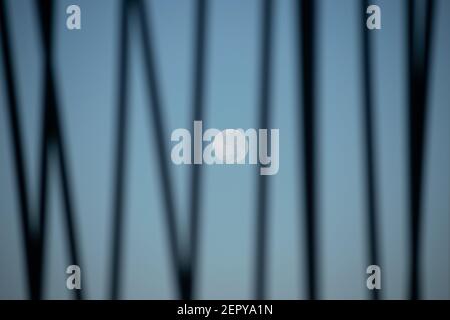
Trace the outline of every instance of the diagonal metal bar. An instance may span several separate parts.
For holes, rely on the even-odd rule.
[[[50,105],[51,94],[48,85],[44,85],[44,92],[43,111],[42,118],[40,144],[40,172],[39,181],[40,185],[39,192],[39,239],[38,247],[36,248],[39,258],[37,267],[40,275],[39,277],[40,297],[43,293],[44,274],[45,256],[45,235],[47,223],[48,182],[49,160],[49,156],[53,148],[51,140],[53,127],[52,127],[54,120],[49,117],[50,112],[48,108]]]
[[[208,0],[196,0],[195,39],[193,68],[193,90],[192,105],[193,121],[204,121],[204,103],[205,97],[204,92],[206,71],[207,30],[208,18]],[[190,226],[190,249],[189,260],[187,298],[190,299],[195,296],[195,289],[197,271],[198,269],[199,243],[201,223],[201,206],[202,172],[201,165],[193,164],[191,169],[190,186]]]
[[[370,0],[363,0],[359,8],[361,19],[361,36],[362,85],[363,105],[363,115],[362,120],[364,136],[365,162],[367,206],[367,210],[368,258],[371,264],[380,265],[379,259],[377,218],[378,214],[376,184],[377,184],[376,175],[376,138],[375,123],[374,100],[374,86],[372,70],[371,66],[373,45],[370,35],[371,31],[365,27],[366,21],[366,17],[365,13],[370,4]],[[372,290],[371,295],[374,300],[379,299],[379,290]]]
[[[42,297],[44,269],[44,241],[47,217],[47,187],[48,157],[52,148],[56,147],[58,151],[61,180],[63,191],[63,197],[66,215],[66,222],[72,263],[79,265],[78,251],[74,229],[73,214],[73,205],[71,201],[71,192],[69,186],[69,179],[66,165],[67,161],[64,149],[64,142],[60,126],[53,76],[51,69],[52,35],[52,22],[53,5],[51,1],[45,0],[37,4],[41,18],[41,23],[45,55],[45,79],[41,154],[41,161],[39,221],[39,233],[33,232],[29,223],[30,206],[28,201],[26,176],[18,109],[17,95],[14,83],[14,78],[12,69],[11,50],[6,20],[6,14],[4,2],[0,3],[0,10],[2,34],[2,45],[4,49],[5,67],[7,78],[8,103],[16,167],[16,175],[18,183],[23,233],[26,250],[30,295],[31,299],[38,299]],[[75,294],[81,299],[81,293],[78,289]]]
[[[72,201],[72,194],[68,169],[68,160],[65,149],[65,141],[61,125],[53,68],[53,29],[54,2],[51,0],[43,0],[35,2],[40,14],[40,19],[44,53],[44,86],[45,94],[44,98],[43,115],[42,140],[41,176],[40,213],[39,211],[40,223],[39,250],[39,269],[42,273],[45,254],[45,238],[47,215],[47,178],[48,164],[50,152],[56,150],[62,189],[62,194],[65,216],[65,221],[69,247],[70,259],[70,263],[81,266],[80,260],[79,249],[77,243],[74,218],[74,204]],[[82,290],[75,290],[75,295],[77,299],[82,299],[83,295]],[[40,278],[42,284],[42,275]]]
[[[130,2],[129,0],[123,0],[120,12],[120,30],[119,32],[120,38],[118,50],[119,54],[118,59],[118,109],[116,123],[116,135],[115,167],[114,172],[115,178],[113,204],[112,212],[114,213],[113,218],[111,266],[112,270],[110,283],[111,285],[110,291],[111,299],[116,299],[120,298],[120,289],[121,261],[123,248],[124,212],[125,184],[125,170],[127,166],[126,147],[128,124],[128,106],[127,102],[128,94],[128,27],[129,23],[128,19]]]
[[[316,173],[316,166],[317,162],[316,155],[316,87],[316,72],[315,68],[316,44],[315,22],[316,6],[316,0],[298,0],[296,9],[297,17],[298,45],[298,56],[300,60],[298,64],[299,83],[302,83],[302,96],[299,107],[299,119],[301,119],[302,129],[300,133],[300,138],[303,142],[303,178],[305,197],[305,209],[304,224],[306,251],[306,269],[305,279],[307,283],[307,291],[309,299],[316,299],[318,295],[318,279],[317,275],[318,265],[317,226],[317,209],[316,205],[317,197],[316,190],[317,186]]]
[[[166,212],[165,216],[169,239],[169,245],[180,297],[184,299],[189,299],[189,280],[188,267],[182,258],[180,249],[176,223],[176,211],[172,185],[169,167],[170,162],[164,136],[165,130],[165,122],[163,117],[160,90],[156,72],[154,51],[149,20],[147,16],[147,9],[146,2],[141,0],[134,0],[135,8],[137,13],[140,31],[144,60],[144,64],[146,71],[148,90],[150,101],[150,112],[153,131],[157,149],[158,162],[159,166],[160,180],[163,191],[164,204]]]
[[[255,254],[255,299],[263,299],[266,297],[267,285],[267,260],[268,254],[267,250],[268,238],[268,207],[269,203],[268,190],[268,176],[259,175],[262,164],[260,164],[258,169],[257,184],[256,211],[256,236],[255,243],[256,247]],[[274,11],[275,7],[272,0],[263,0],[261,10],[261,36],[260,85],[259,99],[260,113],[259,123],[260,127],[269,129],[271,93],[272,75],[272,48]]]
[[[36,237],[30,225],[30,210],[27,178],[25,167],[25,161],[19,111],[19,105],[15,79],[13,69],[13,57],[7,18],[8,15],[5,0],[0,0],[0,36],[3,55],[3,62],[5,74],[5,79],[7,107],[7,113],[9,117],[10,129],[12,140],[13,155],[18,199],[19,204],[23,242],[25,249],[25,254],[27,269],[27,280],[30,298],[35,299],[39,299],[39,282],[38,284],[39,275],[35,267],[37,262],[36,249]]]
[[[420,296],[420,281],[421,270],[420,265],[422,230],[423,178],[424,162],[426,146],[426,133],[428,113],[428,93],[430,62],[433,33],[433,21],[435,2],[434,0],[428,0],[426,4],[425,27],[424,38],[421,44],[417,40],[416,31],[418,26],[417,17],[417,7],[418,2],[415,0],[407,0],[407,6],[408,18],[406,21],[408,33],[407,37],[408,85],[409,112],[408,117],[409,159],[409,207],[411,216],[410,233],[410,299],[418,299]]]

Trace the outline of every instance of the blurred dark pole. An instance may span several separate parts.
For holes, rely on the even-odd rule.
[[[144,67],[146,71],[149,99],[150,97],[150,117],[152,122],[153,134],[157,149],[160,179],[163,190],[163,197],[166,213],[165,217],[168,228],[169,243],[175,275],[177,281],[180,297],[183,299],[189,299],[189,276],[186,263],[183,261],[179,247],[176,218],[175,198],[173,194],[173,188],[171,180],[169,166],[170,160],[165,137],[166,129],[164,125],[165,122],[163,118],[161,97],[155,64],[155,57],[151,29],[151,25],[147,16],[151,16],[145,1],[141,0],[133,0],[134,8],[137,14],[140,30],[144,61]]]
[[[116,123],[116,144],[114,170],[114,191],[112,201],[113,205],[112,209],[113,215],[111,266],[112,270],[110,282],[110,289],[111,299],[120,299],[121,260],[123,248],[124,230],[124,204],[126,195],[125,184],[125,170],[127,166],[126,148],[128,125],[127,127],[128,117],[128,105],[127,101],[128,95],[128,31],[128,20],[130,0],[122,0],[120,15],[120,26],[119,34],[120,40],[118,43],[118,96],[118,107]]]
[[[362,43],[361,50],[362,71],[363,121],[365,159],[367,215],[368,247],[369,259],[370,265],[380,265],[378,245],[378,227],[377,218],[378,214],[376,184],[377,186],[376,173],[376,136],[375,123],[374,100],[374,85],[372,69],[373,57],[372,53],[373,45],[371,38],[371,33],[376,31],[369,30],[366,26],[366,11],[370,4],[370,0],[362,0],[359,14],[362,18],[360,22],[361,38]],[[379,290],[371,290],[372,299],[379,299]]]
[[[265,299],[267,288],[267,274],[268,226],[267,227],[269,195],[268,192],[268,182],[269,176],[260,175],[261,166],[263,165],[259,164],[257,174],[257,188],[258,192],[256,200],[256,236],[255,285],[255,299]],[[264,0],[262,4],[261,46],[260,71],[260,97],[259,95],[260,114],[259,127],[263,129],[269,129],[269,117],[271,94],[272,70],[272,58],[273,20],[275,7],[272,0]]]
[[[68,170],[68,159],[66,156],[65,148],[66,144],[64,139],[59,112],[53,69],[53,38],[54,2],[51,0],[43,0],[35,2],[40,14],[41,29],[44,53],[44,101],[43,112],[41,170],[40,208],[39,213],[40,221],[39,262],[38,269],[41,274],[40,281],[42,283],[43,273],[43,267],[45,255],[45,236],[47,216],[47,182],[48,160],[49,152],[56,151],[60,173],[66,228],[69,243],[70,263],[81,267],[76,237],[74,217],[74,205],[72,201],[72,192],[70,186],[70,180]],[[83,295],[82,290],[73,290],[77,299],[82,299]],[[83,291],[86,290],[84,286]]]
[[[41,272],[44,268],[45,250],[45,238],[47,219],[47,201],[48,157],[51,152],[57,151],[59,169],[63,194],[63,202],[66,216],[65,219],[69,244],[70,260],[70,264],[80,265],[74,223],[74,217],[72,199],[67,168],[67,160],[64,149],[66,145],[63,138],[62,129],[60,125],[59,109],[56,95],[53,68],[53,36],[54,2],[50,0],[43,0],[37,2],[41,20],[41,26],[44,54],[44,93],[43,120],[41,144],[40,197],[40,207],[39,211],[40,223],[40,266]],[[82,298],[81,290],[75,290],[75,294],[78,299]]]
[[[303,140],[303,175],[305,198],[305,207],[304,226],[306,250],[306,267],[305,280],[307,284],[307,295],[310,300],[318,298],[318,279],[317,275],[318,265],[317,224],[316,190],[317,186],[316,133],[316,64],[315,60],[316,54],[316,33],[315,22],[316,6],[317,0],[300,0],[295,3],[297,3],[297,17],[298,57],[299,57],[298,68],[299,81],[302,85],[302,100],[299,99],[299,120],[302,120],[299,141]]]
[[[26,250],[30,298],[35,299],[41,299],[43,293],[45,248],[45,236],[47,216],[47,180],[49,152],[56,148],[63,192],[63,201],[66,215],[65,219],[69,243],[69,250],[72,264],[80,265],[73,218],[74,214],[66,159],[64,148],[65,146],[59,120],[52,66],[53,4],[50,0],[37,1],[36,4],[40,14],[45,62],[44,61],[45,72],[44,100],[42,124],[40,185],[39,224],[39,233],[33,232],[29,222],[30,209],[28,197],[22,139],[21,135],[17,95],[12,67],[13,66],[9,36],[6,19],[6,14],[4,0],[0,4],[0,19],[3,53],[5,65],[9,119],[11,125],[16,173],[21,212],[22,228]],[[81,299],[82,295],[80,290],[75,290],[76,297]]]
[[[43,88],[43,101],[41,113],[41,117],[39,179],[39,200],[38,204],[39,222],[39,243],[35,250],[38,252],[38,263],[35,268],[39,271],[39,294],[41,299],[43,292],[45,255],[45,244],[47,221],[48,184],[49,156],[51,152],[54,152],[55,136],[55,119],[53,110],[56,103],[53,92],[53,79],[51,75],[52,62],[53,58],[52,42],[53,34],[53,2],[46,0],[41,1],[36,0],[36,8],[39,15],[38,19],[41,29],[41,40],[44,59],[43,63],[44,67],[43,72]]]
[[[192,124],[196,121],[204,121],[204,104],[205,96],[204,91],[205,83],[207,58],[206,56],[207,52],[208,0],[196,0],[195,39],[194,57],[193,66],[193,84],[192,111],[193,115]],[[190,237],[189,272],[187,295],[188,300],[195,297],[195,288],[198,269],[198,258],[200,230],[201,212],[202,171],[201,165],[193,164],[191,169],[190,194]]]
[[[424,37],[421,43],[417,41],[418,28],[417,17],[417,6],[419,2],[415,0],[407,0],[408,19],[406,19],[406,25],[408,32],[407,40],[408,82],[408,91],[409,106],[408,125],[409,147],[409,207],[411,216],[410,235],[410,299],[420,299],[420,294],[421,270],[420,266],[422,231],[423,180],[424,160],[426,148],[426,136],[428,109],[428,93],[430,66],[430,60],[432,45],[433,30],[434,0],[429,0],[426,2],[425,27]]]
[[[6,112],[9,116],[10,132],[12,138],[13,156],[15,172],[18,201],[20,212],[22,234],[25,251],[25,257],[27,272],[27,281],[29,293],[31,299],[39,299],[40,290],[38,282],[40,277],[35,267],[38,261],[37,252],[37,239],[30,225],[30,211],[27,179],[23,147],[23,141],[21,129],[17,91],[13,68],[13,57],[7,18],[8,15],[5,0],[0,0],[0,36],[3,55],[3,62],[5,75],[6,99]]]

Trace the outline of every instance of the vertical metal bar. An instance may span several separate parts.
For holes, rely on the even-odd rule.
[[[316,80],[316,68],[315,61],[316,53],[315,26],[316,0],[299,0],[297,3],[297,24],[299,41],[298,42],[298,55],[300,58],[298,65],[299,69],[298,71],[302,85],[303,93],[299,108],[299,117],[302,121],[302,131],[299,136],[303,141],[303,155],[304,159],[303,168],[303,172],[305,199],[305,208],[304,225],[306,249],[306,270],[305,279],[307,283],[308,299],[316,299],[318,295],[318,279],[317,275],[318,265],[317,226],[316,187],[317,162],[316,155]]]
[[[407,40],[408,51],[407,51],[409,90],[408,96],[409,100],[408,130],[409,142],[409,202],[411,218],[411,230],[410,235],[411,239],[410,266],[410,299],[416,299],[420,298],[420,279],[421,271],[420,264],[422,229],[423,181],[424,160],[426,147],[426,134],[428,110],[428,91],[427,89],[429,77],[430,53],[432,48],[434,3],[434,0],[428,0],[426,4],[426,14],[424,42],[421,44],[417,42],[417,37],[415,33],[417,26],[416,7],[418,3],[414,0],[408,0],[407,5],[408,9],[408,18],[406,21],[408,33]]]
[[[80,250],[78,245],[75,218],[75,202],[72,201],[73,197],[72,187],[70,183],[71,179],[69,173],[69,157],[66,156],[67,154],[65,149],[66,145],[60,121],[58,121],[59,118],[57,105],[55,99],[55,137],[58,162],[61,182],[63,203],[65,215],[65,222],[70,254],[71,264],[78,265],[84,272],[86,275],[86,270],[83,266],[80,256]],[[87,288],[86,281],[84,281],[82,290],[74,290],[75,297],[78,299],[83,299]],[[45,233],[42,233],[40,238],[44,238]],[[42,260],[46,257],[42,254]]]
[[[56,148],[57,152],[63,196],[63,201],[65,212],[65,219],[68,239],[71,264],[73,264],[81,266],[80,261],[79,250],[77,244],[74,219],[74,205],[72,201],[72,194],[70,186],[68,168],[67,164],[68,160],[65,150],[65,141],[60,123],[61,123],[55,85],[53,69],[53,26],[54,4],[53,0],[36,1],[40,13],[42,34],[44,53],[44,62],[45,84],[44,83],[45,97],[43,111],[43,148]],[[45,248],[44,241],[47,212],[45,203],[40,203],[40,210],[39,265],[42,270],[45,254]],[[41,191],[40,200],[46,202],[47,170],[47,157],[45,156],[41,165],[41,183],[44,187]],[[77,299],[82,299],[83,295],[82,290],[75,290],[75,295]]]
[[[194,51],[193,74],[193,96],[192,105],[193,121],[204,121],[204,92],[206,72],[207,34],[208,0],[197,0],[196,5],[195,46]],[[200,230],[201,199],[202,181],[202,172],[201,165],[193,164],[191,171],[190,184],[191,198],[190,213],[190,245],[189,264],[188,295],[189,299],[194,297],[197,271]]]
[[[267,285],[267,258],[268,228],[267,224],[268,216],[268,185],[267,176],[260,175],[261,163],[258,168],[257,185],[258,192],[256,200],[256,250],[255,273],[255,299],[263,299],[266,297]],[[269,117],[271,94],[272,70],[272,47],[274,6],[272,0],[264,0],[262,5],[261,34],[260,87],[259,97],[260,113],[259,125],[261,129],[269,129]]]
[[[114,189],[113,206],[112,210],[113,214],[112,244],[111,263],[112,270],[110,284],[111,286],[110,291],[111,299],[116,299],[120,298],[120,292],[121,262],[123,248],[124,230],[124,199],[126,195],[125,184],[126,167],[127,167],[126,147],[128,124],[128,105],[127,101],[128,95],[128,31],[129,0],[122,0],[120,15],[120,29],[119,33],[120,39],[118,49],[118,63],[119,67],[118,72],[118,107],[116,123],[116,141],[114,179]]]
[[[187,268],[180,254],[178,236],[176,222],[176,211],[173,193],[173,188],[170,175],[168,154],[164,136],[165,130],[159,84],[156,73],[154,51],[150,29],[150,24],[147,17],[147,7],[145,2],[141,0],[135,0],[136,10],[141,31],[140,33],[147,79],[150,102],[150,111],[152,122],[158,157],[160,180],[163,190],[164,198],[164,202],[166,213],[165,217],[168,228],[169,243],[175,275],[177,282],[180,296],[184,299],[189,299],[189,285]]]
[[[372,52],[373,48],[370,36],[370,31],[366,26],[366,11],[370,4],[368,0],[362,0],[359,14],[362,18],[360,22],[361,36],[361,51],[362,71],[363,119],[364,142],[365,156],[366,190],[367,200],[368,250],[370,264],[380,265],[377,242],[377,218],[378,214],[376,186],[376,137],[375,122],[374,101],[374,86],[372,70],[371,66],[372,62]],[[371,290],[372,298],[376,300],[380,298],[378,290]]]
[[[49,163],[49,156],[52,148],[52,135],[51,130],[55,130],[52,127],[54,121],[51,121],[49,116],[50,112],[48,109],[49,108],[51,96],[50,97],[49,86],[45,85],[44,89],[44,99],[43,103],[40,144],[39,189],[38,193],[39,195],[39,206],[38,210],[39,216],[39,245],[35,248],[38,258],[38,263],[36,267],[40,269],[39,286],[39,295],[42,296],[43,292],[44,275],[45,255],[45,236],[47,221],[47,204],[48,200],[47,196]]]
[[[3,55],[3,62],[5,74],[5,79],[7,106],[6,111],[9,117],[10,131],[12,139],[13,155],[19,206],[23,241],[25,252],[28,287],[30,298],[35,299],[39,299],[39,288],[38,281],[39,277],[36,273],[36,258],[35,254],[36,240],[32,233],[29,219],[30,215],[30,211],[27,180],[25,166],[25,160],[23,148],[23,140],[21,130],[17,92],[13,69],[13,56],[11,48],[10,34],[7,19],[7,10],[5,0],[0,0],[0,36]]]

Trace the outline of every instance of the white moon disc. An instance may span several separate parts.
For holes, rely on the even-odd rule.
[[[231,160],[232,158],[232,163],[238,163],[244,160],[248,151],[248,146],[245,135],[242,131],[233,129],[226,129],[217,134],[214,138],[213,144],[216,158],[226,164],[227,159]]]

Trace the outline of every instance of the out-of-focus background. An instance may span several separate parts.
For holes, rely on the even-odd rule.
[[[54,68],[71,183],[85,298],[108,299],[110,287],[116,133],[119,34],[121,26],[121,0],[57,0],[54,15]],[[318,193],[318,299],[370,299],[366,284],[368,259],[364,146],[361,56],[361,6],[358,0],[317,0],[316,31]],[[409,297],[410,217],[408,199],[406,19],[405,0],[373,0],[382,9],[382,29],[372,32],[373,54],[374,122],[376,137],[378,232],[382,284],[381,297],[387,299],[405,299]],[[124,231],[120,299],[170,299],[178,297],[164,216],[163,190],[160,185],[157,149],[149,113],[148,87],[138,28],[130,26],[129,57],[129,103],[126,187],[123,227]],[[295,0],[274,1],[273,65],[270,128],[280,128],[280,169],[278,174],[269,178],[267,299],[306,299],[304,227],[301,141],[299,137],[297,68]],[[201,213],[198,272],[195,297],[202,299],[254,299],[256,167],[244,166],[202,166]],[[450,1],[437,0],[431,62],[424,173],[420,272],[421,298],[450,299],[450,142],[450,41],[448,36]],[[207,47],[204,116],[205,128],[258,128],[262,2],[258,0],[210,0],[208,4]],[[195,2],[183,0],[148,0],[147,4],[166,131],[161,134],[169,153],[171,149],[170,133],[177,128],[192,128],[192,106]],[[33,208],[32,222],[37,223],[43,78],[43,54],[38,12],[33,0],[5,0],[24,145],[30,203]],[[0,299],[28,299],[27,272],[20,218],[5,86],[5,65],[0,63],[0,253]],[[66,286],[66,268],[70,263],[58,170],[49,169],[49,196],[43,298],[56,299],[74,298]],[[175,166],[169,159],[168,167],[172,175],[180,239],[186,238],[190,203],[190,166]],[[66,28],[66,7],[72,4],[80,5],[82,12],[82,30],[70,31]]]

